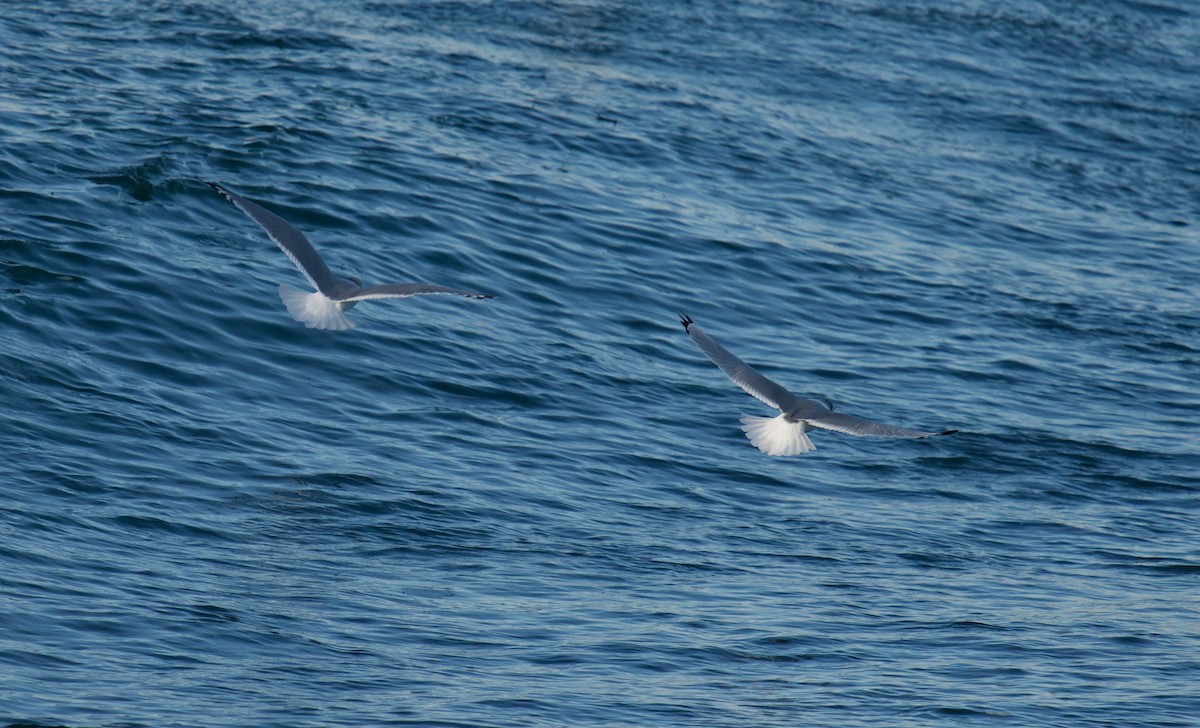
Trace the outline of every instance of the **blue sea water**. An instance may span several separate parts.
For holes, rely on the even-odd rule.
[[[1188,0],[1012,0],[348,2],[72,0],[4,3],[0,37],[0,726],[1200,726],[1200,150],[1200,7]],[[494,301],[428,297],[360,304],[352,332],[311,331],[289,318],[275,287],[304,280],[257,226],[194,177],[216,179],[301,226],[337,270],[373,281],[424,280],[494,293]],[[863,440],[816,431],[813,454],[766,458],[742,436],[738,416],[769,413],[725,378],[683,334],[679,310],[744,359],[799,393],[832,397],[842,410],[912,427],[961,429],[935,440]]]

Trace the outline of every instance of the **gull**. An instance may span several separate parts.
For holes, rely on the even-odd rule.
[[[279,294],[288,310],[295,319],[310,328],[344,330],[356,327],[343,313],[361,301],[388,298],[402,298],[425,294],[449,294],[481,299],[495,297],[489,295],[432,284],[418,283],[384,284],[364,287],[358,278],[336,276],[301,231],[277,215],[231,191],[221,184],[201,179],[262,227],[268,235],[289,258],[315,288],[315,292],[309,293],[284,284],[279,285]]]
[[[817,428],[859,436],[910,438],[922,438],[953,434],[958,430],[947,430],[939,432],[920,431],[872,421],[852,415],[833,411],[832,402],[822,402],[797,396],[760,373],[717,343],[687,316],[681,314],[681,322],[692,341],[739,387],[762,402],[782,412],[776,417],[745,416],[741,418],[742,429],[755,447],[770,456],[791,456],[816,449],[806,433]]]

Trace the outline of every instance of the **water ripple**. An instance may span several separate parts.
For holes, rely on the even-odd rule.
[[[52,14],[17,4],[0,27],[0,201],[0,392],[4,502],[0,507],[1,720],[10,725],[154,725],[220,721],[230,725],[858,725],[869,724],[1188,725],[1194,720],[1197,449],[1196,182],[1196,13],[1179,2],[1070,5],[696,3],[637,6],[562,3],[136,4],[73,0]],[[961,429],[954,438],[890,443],[816,432],[817,452],[791,459],[763,458],[742,436],[738,416],[765,413],[692,347],[676,321],[681,309],[755,366],[796,390],[884,420]],[[303,329],[287,315],[275,287],[303,279],[252,222],[194,178],[225,182],[300,226],[339,270],[372,280],[430,280],[499,294],[493,301],[414,299],[363,304],[346,335]]]

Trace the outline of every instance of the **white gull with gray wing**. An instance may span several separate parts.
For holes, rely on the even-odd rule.
[[[735,384],[765,404],[782,412],[776,417],[745,416],[741,418],[742,428],[753,445],[768,455],[787,456],[812,451],[815,447],[806,433],[813,429],[820,428],[857,436],[920,438],[952,434],[958,430],[935,431],[920,431],[877,422],[844,413],[834,412],[831,406],[816,400],[799,397],[765,376],[721,346],[687,316],[681,316],[681,321],[690,338]]]
[[[481,299],[494,296],[439,285],[422,283],[383,284],[364,287],[358,278],[336,276],[303,233],[284,219],[215,182],[200,180],[214,189],[262,227],[268,235],[306,277],[317,291],[310,293],[282,284],[278,287],[280,296],[293,317],[310,328],[344,330],[356,326],[343,313],[361,301],[386,298],[403,298],[415,295],[436,294],[449,294]]]

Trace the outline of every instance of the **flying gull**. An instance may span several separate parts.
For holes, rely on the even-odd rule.
[[[741,418],[742,429],[755,447],[768,455],[777,456],[796,455],[814,450],[815,446],[806,434],[810,430],[818,428],[859,436],[919,438],[954,434],[957,430],[934,432],[920,431],[881,423],[834,411],[832,404],[796,396],[780,385],[764,376],[717,343],[687,316],[681,314],[681,322],[692,340],[731,380],[745,391],[764,403],[781,411],[777,417],[746,416]]]
[[[277,215],[242,197],[220,184],[201,179],[261,226],[269,236],[297,267],[317,290],[310,293],[282,284],[278,287],[280,296],[292,316],[310,328],[344,330],[356,327],[343,313],[361,301],[388,298],[402,298],[425,294],[449,294],[481,299],[494,297],[489,295],[432,284],[420,283],[387,284],[366,286],[357,278],[336,276],[301,231]]]

